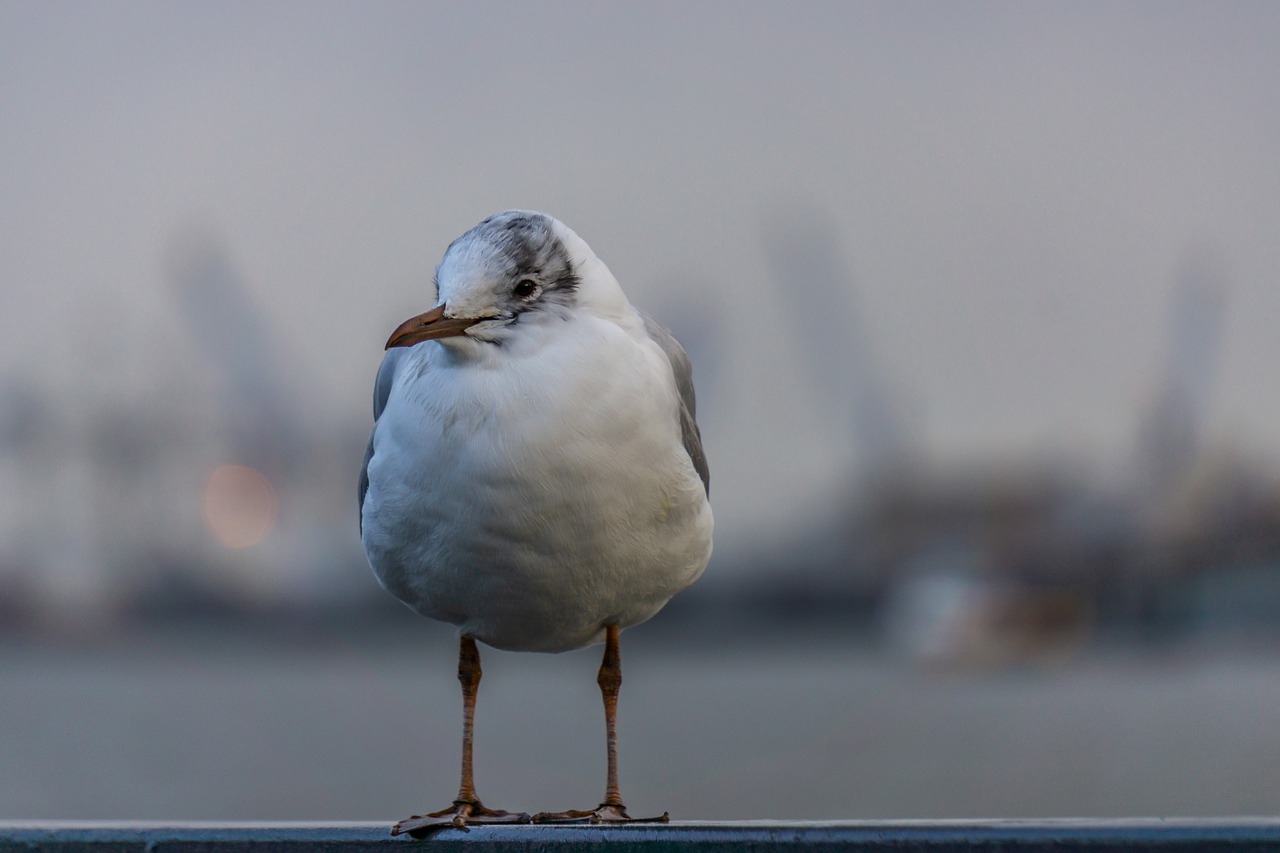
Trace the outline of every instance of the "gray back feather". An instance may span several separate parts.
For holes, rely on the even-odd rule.
[[[699,429],[696,420],[696,405],[690,360],[682,346],[670,331],[642,311],[638,311],[650,339],[659,345],[669,360],[681,402],[679,417],[683,444],[695,468],[703,482],[705,491],[709,497],[709,467],[703,448]]]
[[[375,378],[373,398],[373,410],[374,426],[369,439],[360,473],[358,487],[361,528],[362,524],[363,506],[369,485],[368,467],[374,452],[374,434],[377,428],[377,423],[386,405],[395,377],[396,365],[410,349],[397,347],[387,351]]]

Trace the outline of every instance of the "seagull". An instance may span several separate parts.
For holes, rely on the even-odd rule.
[[[709,470],[697,425],[690,361],[671,332],[631,305],[611,271],[573,230],[542,212],[511,210],[490,216],[450,243],[435,273],[436,307],[404,322],[391,334],[375,381],[372,431],[359,481],[361,539],[380,585],[417,613],[458,626],[463,709],[462,767],[459,793],[449,808],[397,822],[391,833],[423,835],[441,826],[524,822],[632,822],[618,789],[615,709],[621,680],[619,633],[648,619],[701,574],[711,555],[713,518],[709,502]],[[604,800],[593,809],[530,814],[486,808],[478,797],[471,770],[474,705],[481,672],[478,643],[505,650],[554,653],[601,643],[605,646],[598,677],[606,718],[607,776]]]

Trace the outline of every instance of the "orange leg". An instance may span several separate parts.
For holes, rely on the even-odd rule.
[[[531,818],[535,822],[558,823],[617,823],[640,822],[667,822],[669,818],[667,813],[651,818],[632,818],[627,812],[620,794],[617,769],[617,729],[616,725],[617,701],[622,680],[619,649],[619,627],[615,624],[607,626],[604,656],[598,674],[597,681],[600,687],[604,704],[607,740],[607,780],[604,800],[593,810],[572,810],[550,813],[540,813]]]
[[[423,815],[416,815],[398,822],[392,829],[392,835],[407,833],[415,837],[422,837],[432,830],[447,827],[464,827],[469,824],[527,823],[531,820],[528,814],[489,809],[480,802],[473,781],[472,749],[476,695],[482,674],[478,650],[472,637],[463,635],[460,642],[458,676],[463,692],[463,736],[461,778],[458,796],[449,808]]]

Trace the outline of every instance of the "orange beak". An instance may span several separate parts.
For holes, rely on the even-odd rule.
[[[386,344],[386,349],[413,345],[423,341],[461,335],[471,326],[484,318],[444,318],[445,305],[441,304],[429,311],[411,318],[403,323],[394,330]]]

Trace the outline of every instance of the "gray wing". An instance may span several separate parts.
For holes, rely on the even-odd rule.
[[[647,334],[665,353],[670,363],[681,402],[679,417],[683,444],[695,468],[703,482],[705,491],[709,497],[709,467],[703,448],[699,429],[696,420],[696,405],[690,360],[682,346],[670,331],[642,311],[638,311],[644,323]]]
[[[394,381],[397,363],[410,349],[398,347],[387,351],[375,378],[373,401],[374,426],[369,439],[360,473],[358,486],[361,532],[364,501],[369,487],[368,467],[374,453],[374,437],[377,427],[377,423],[386,405]]]

